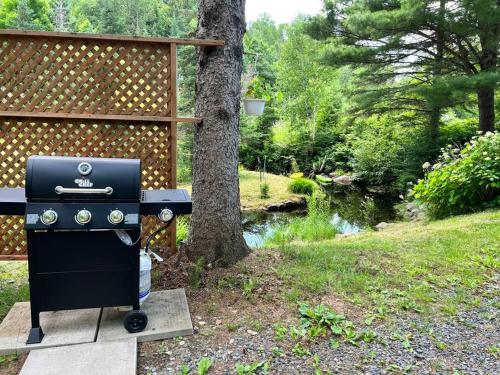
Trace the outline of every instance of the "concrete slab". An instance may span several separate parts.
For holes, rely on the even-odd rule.
[[[19,302],[14,305],[0,325],[0,355],[5,355],[25,352],[34,349],[93,342],[97,333],[97,327],[100,313],[100,309],[93,309],[50,312],[44,312],[40,314],[41,323],[45,336],[41,344],[25,345],[31,325],[30,306],[29,302]]]
[[[175,289],[156,292],[153,292],[143,305],[141,310],[145,311],[148,317],[148,326],[143,332],[132,334],[127,332],[123,326],[123,319],[126,313],[113,308],[106,308],[104,309],[98,334],[97,341],[110,341],[124,339],[131,337],[136,337],[138,342],[153,341],[173,337],[189,335],[193,334],[192,324],[186,297],[184,289]]]
[[[136,375],[137,359],[137,343],[135,338],[114,342],[102,342],[36,350],[32,351],[29,355],[19,375],[132,375]]]

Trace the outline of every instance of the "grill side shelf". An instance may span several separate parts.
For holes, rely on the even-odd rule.
[[[17,215],[21,216],[25,215],[26,205],[25,188],[0,188],[0,215]]]
[[[182,215],[191,214],[192,210],[192,202],[188,192],[182,189],[172,189],[168,190],[142,190],[141,208],[140,211],[142,215],[158,215],[162,209],[166,208],[171,209],[175,216]]]

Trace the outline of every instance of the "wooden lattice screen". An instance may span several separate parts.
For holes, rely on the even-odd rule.
[[[26,158],[31,155],[57,155],[138,158],[142,160],[143,188],[176,188],[176,122],[199,122],[193,118],[177,118],[176,89],[177,82],[176,57],[178,43],[205,46],[221,45],[221,41],[210,41],[40,32],[0,31],[0,187],[24,187]],[[0,259],[23,259],[26,252],[22,217],[0,216]],[[175,247],[175,225],[159,242],[159,249],[174,251]],[[143,222],[146,233],[153,230],[158,221],[146,218]]]

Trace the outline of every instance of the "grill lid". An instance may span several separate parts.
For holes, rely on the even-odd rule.
[[[28,201],[65,200],[94,200],[139,202],[141,194],[141,175],[140,160],[136,159],[79,158],[75,157],[43,156],[33,156],[28,159],[26,175],[26,197]]]

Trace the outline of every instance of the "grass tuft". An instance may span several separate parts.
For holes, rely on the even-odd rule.
[[[315,182],[309,179],[305,178],[297,178],[295,179],[291,179],[289,184],[288,187],[289,191],[296,194],[302,194],[312,196],[317,189],[317,186]]]
[[[277,225],[271,232],[272,234],[265,240],[265,247],[283,246],[291,241],[301,240],[302,241],[319,241],[334,238],[338,231],[331,222],[330,206],[328,201],[316,194],[307,198],[308,205],[306,217],[297,217],[292,219],[288,224],[282,225]]]

